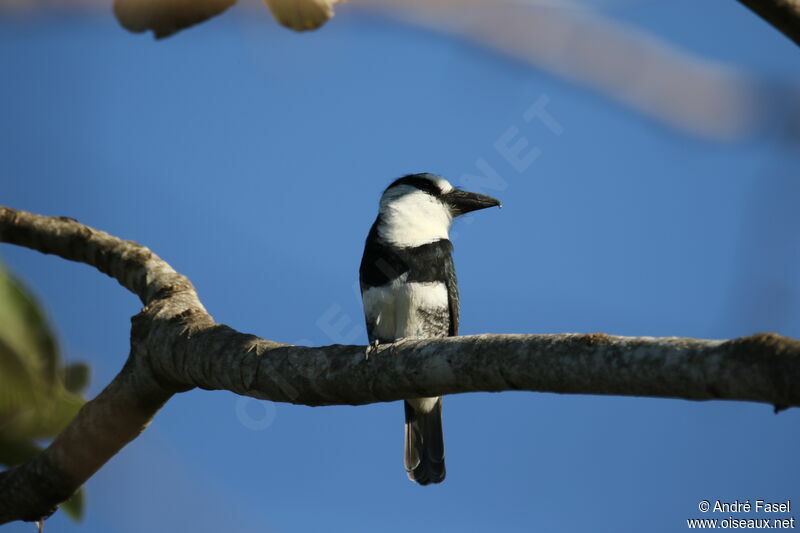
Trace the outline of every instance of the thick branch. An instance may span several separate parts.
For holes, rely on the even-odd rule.
[[[800,0],[738,0],[742,3],[788,37],[797,44],[800,45]]]
[[[365,346],[333,346],[312,348],[283,345],[242,333],[214,322],[203,308],[190,282],[145,248],[63,218],[50,218],[0,207],[0,240],[90,264],[119,280],[121,284],[139,295],[146,307],[133,319],[130,356],[123,370],[98,397],[86,405],[68,427],[39,458],[0,474],[0,523],[18,519],[33,520],[50,513],[125,444],[136,437],[172,394],[196,387],[229,391],[252,397],[306,405],[363,404],[463,392],[518,390],[565,393],[630,395],[700,400],[717,399],[756,401],[782,406],[800,406],[800,341],[773,334],[762,334],[729,341],[702,340],[683,338],[628,338],[601,334],[521,335],[482,335],[433,340],[406,341],[369,351]]]

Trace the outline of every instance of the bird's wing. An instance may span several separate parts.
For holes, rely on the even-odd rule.
[[[390,323],[394,323],[394,306],[391,283],[406,274],[409,268],[397,252],[379,242],[376,233],[376,226],[374,224],[366,243],[359,272],[360,286],[364,308],[367,332],[370,343],[375,341],[391,342],[395,339],[393,335],[386,336],[386,331],[381,335],[378,330],[379,322],[383,322],[383,330]]]
[[[449,336],[454,336],[458,335],[459,327],[459,320],[460,306],[458,286],[454,264],[451,253],[449,254],[445,263],[445,282],[447,289],[448,297],[449,323]]]

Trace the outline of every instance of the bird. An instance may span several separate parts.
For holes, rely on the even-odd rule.
[[[457,336],[459,324],[459,292],[452,255],[453,246],[449,238],[449,232],[453,219],[466,213],[495,206],[502,207],[499,201],[493,197],[456,188],[441,176],[431,173],[408,174],[393,181],[384,191],[380,198],[378,214],[367,236],[359,272],[360,287],[368,337],[371,346],[411,339]],[[405,424],[404,439],[404,466],[409,479],[421,485],[443,482],[446,473],[442,419],[442,397],[404,399]]]

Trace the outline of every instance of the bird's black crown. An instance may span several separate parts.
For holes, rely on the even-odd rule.
[[[394,187],[402,185],[406,185],[414,187],[436,197],[441,196],[442,191],[436,181],[444,178],[433,173],[419,173],[417,174],[410,174],[395,180],[385,189],[388,190]]]

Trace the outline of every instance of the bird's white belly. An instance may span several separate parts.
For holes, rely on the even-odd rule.
[[[432,317],[440,319],[448,318],[448,295],[446,285],[440,282],[410,282],[397,281],[389,285],[370,288],[362,294],[365,315],[376,324],[372,336],[386,340],[397,340],[403,338],[421,338],[446,335],[447,327],[442,332],[437,330],[432,335]]]
[[[374,338],[385,340],[397,340],[405,338],[424,338],[436,336],[447,336],[449,329],[449,312],[447,288],[444,283],[438,282],[425,283],[397,281],[389,285],[371,288],[364,292],[362,296],[366,316],[375,324],[372,334]],[[436,405],[438,397],[408,399],[415,411],[430,412]]]

